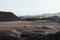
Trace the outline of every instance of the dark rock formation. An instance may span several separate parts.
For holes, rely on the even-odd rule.
[[[19,38],[11,36],[9,36],[3,35],[5,36],[0,36],[0,39],[3,40],[21,40]]]
[[[11,12],[4,12],[0,11],[0,21],[14,21],[19,20],[19,18]]]
[[[1,35],[0,38],[0,40],[60,40],[60,31],[54,34],[42,35],[44,34],[37,34],[25,33],[27,34],[21,33],[23,34],[19,35],[19,37],[9,36],[5,35]]]
[[[54,34],[43,35],[41,34],[36,34],[38,35],[34,34],[21,34],[22,39],[27,40],[60,40],[60,32],[58,32]]]

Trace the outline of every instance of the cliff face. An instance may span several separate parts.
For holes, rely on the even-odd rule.
[[[11,12],[4,12],[0,11],[0,21],[15,21],[19,20],[19,18]]]

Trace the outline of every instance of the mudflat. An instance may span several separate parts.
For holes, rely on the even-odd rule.
[[[55,33],[59,31],[60,31],[60,23],[54,22],[49,22],[45,20],[40,20],[42,21],[38,20],[40,21],[14,21],[4,22],[0,22],[0,30],[9,30],[13,29],[17,30],[21,32],[28,32],[37,33],[35,32],[39,33],[46,34],[52,33]]]

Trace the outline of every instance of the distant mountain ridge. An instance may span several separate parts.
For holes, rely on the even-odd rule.
[[[30,16],[20,16],[20,18],[45,18],[49,17],[56,16],[60,17],[60,13],[54,13],[52,14],[44,14],[40,15]]]
[[[0,21],[15,21],[22,20],[26,20],[27,18],[27,22],[29,20],[40,20],[41,18],[45,18],[50,20],[51,19],[57,19],[58,18],[60,21],[60,13],[54,13],[52,14],[48,13],[50,14],[45,14],[32,16],[21,16],[19,17],[14,14],[15,13],[9,12],[0,11]],[[53,17],[54,16],[56,17]],[[59,17],[57,17],[57,16],[58,16]],[[50,18],[49,19],[49,17],[50,17]]]

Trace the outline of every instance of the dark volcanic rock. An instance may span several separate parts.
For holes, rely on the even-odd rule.
[[[4,12],[0,11],[0,21],[14,21],[19,20],[19,18],[11,12]]]
[[[1,35],[0,38],[2,40],[60,40],[60,30],[59,32],[52,34],[45,35],[41,34],[29,33],[23,33],[18,36],[14,36],[16,37],[7,35]],[[15,32],[14,35],[16,35]]]
[[[5,36],[0,36],[0,39],[3,40],[22,40],[16,37],[9,36],[3,35]]]
[[[37,34],[21,34],[20,38],[21,37],[23,38],[21,39],[28,40],[60,40],[60,31],[54,34],[50,34],[46,35],[39,34],[35,35]]]

